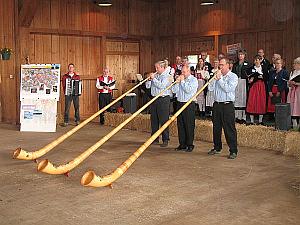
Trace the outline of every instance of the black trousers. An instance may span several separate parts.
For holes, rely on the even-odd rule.
[[[99,97],[99,110],[103,108],[110,103],[111,103],[112,99],[112,95],[109,93],[100,93],[98,99]],[[100,114],[100,124],[104,124],[104,112]],[[110,109],[106,110],[109,111],[110,111]]]
[[[161,126],[169,120],[170,108],[170,96],[166,96],[164,97],[160,97],[150,105],[150,112],[151,128],[152,130],[151,135],[153,135],[159,128]],[[167,127],[162,133],[162,141],[168,141],[169,139],[169,127]]]
[[[227,145],[228,143],[230,153],[236,153],[238,152],[237,147],[237,133],[235,125],[235,112],[234,105],[232,102],[227,104],[221,103],[216,103],[216,101],[213,105],[213,133],[214,149],[217,150],[221,150],[222,148],[222,143],[221,139],[222,129],[223,127]]]
[[[193,101],[177,118],[178,135],[179,139],[179,143],[181,147],[192,147],[193,145],[194,138],[195,120],[195,104]],[[186,103],[179,102],[177,102],[178,109],[179,109]]]
[[[80,121],[79,108],[79,96],[72,96],[74,95],[68,96],[66,94],[65,99],[65,106],[64,121],[65,123],[69,123],[69,113],[72,100],[73,102],[73,103],[75,111],[75,122],[78,121],[78,122]]]

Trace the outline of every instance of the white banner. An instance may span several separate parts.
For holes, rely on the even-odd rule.
[[[56,99],[24,99],[21,101],[20,120],[21,126],[20,131],[25,131],[46,132],[55,132],[56,130],[57,107],[57,103]]]

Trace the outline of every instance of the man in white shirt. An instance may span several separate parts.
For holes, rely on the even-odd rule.
[[[98,90],[99,108],[100,109],[104,108],[107,105],[112,101],[112,91],[115,87],[115,81],[112,76],[109,75],[109,70],[106,66],[103,71],[103,75],[99,76],[97,79],[96,86]],[[101,113],[100,116],[100,125],[103,125],[104,123],[104,113]]]

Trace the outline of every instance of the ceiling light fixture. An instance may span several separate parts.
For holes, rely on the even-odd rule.
[[[209,5],[213,5],[214,3],[218,3],[218,1],[216,0],[202,0],[200,5],[204,5],[202,6]]]
[[[112,4],[112,0],[99,0],[95,2],[98,6],[105,7],[113,5]]]

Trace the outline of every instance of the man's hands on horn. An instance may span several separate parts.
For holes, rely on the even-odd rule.
[[[180,75],[176,78],[176,82],[179,83],[185,79],[184,75]]]
[[[150,73],[149,78],[149,80],[153,80],[155,76],[156,73]]]
[[[222,76],[221,70],[219,70],[215,72],[216,75],[214,79],[216,80],[220,80]]]

